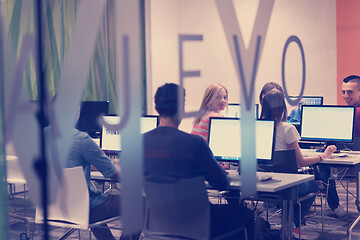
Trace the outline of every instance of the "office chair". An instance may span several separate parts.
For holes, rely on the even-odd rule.
[[[20,239],[30,239],[30,222],[29,220],[30,218],[26,216],[26,205],[25,200],[26,188],[27,182],[23,174],[18,161],[18,157],[16,156],[11,156],[7,155],[6,158],[6,179],[7,183],[9,186],[9,197],[12,201],[15,197],[16,191],[16,187],[15,189],[16,184],[20,184],[23,185],[24,197],[24,216],[20,215],[16,213],[16,208],[14,208],[14,212],[10,212],[8,213],[9,217],[23,221],[24,221],[25,225],[25,232],[21,233],[20,235]]]
[[[271,166],[262,166],[262,170],[264,171],[282,173],[293,173],[291,174],[299,173],[298,170],[296,157],[294,148],[290,150],[276,151],[274,151],[273,156],[273,165]],[[308,199],[312,198],[315,196],[320,196],[321,208],[322,233],[324,230],[324,216],[322,196],[319,190],[316,192],[307,194],[307,195],[298,198],[298,200],[296,203],[299,207],[299,234],[301,239],[301,202]]]
[[[210,238],[210,206],[204,180],[201,176],[196,178],[185,179],[170,183],[161,183],[145,181],[144,186],[146,201],[146,205],[145,222],[143,232],[143,240],[158,239],[187,239],[206,240]],[[237,231],[243,231],[246,240],[246,229],[242,228]]]
[[[120,216],[89,224],[89,196],[88,189],[82,167],[76,167],[74,168],[68,168],[63,170],[63,183],[58,189],[56,201],[48,206],[48,223],[51,225],[70,228],[70,230],[60,239],[65,239],[77,230],[84,229],[89,229],[97,226],[101,227],[101,225],[120,219]],[[40,207],[36,207],[35,223],[43,223],[43,211]],[[80,230],[79,232],[79,240],[80,238]],[[91,239],[91,234],[89,231],[90,237]]]

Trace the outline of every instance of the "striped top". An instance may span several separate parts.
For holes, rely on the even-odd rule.
[[[206,142],[207,140],[208,142],[209,125],[209,121],[210,117],[223,117],[225,116],[220,113],[219,113],[211,111],[209,112],[208,112],[202,117],[198,123],[194,125],[192,129],[191,134],[198,135],[204,138]]]

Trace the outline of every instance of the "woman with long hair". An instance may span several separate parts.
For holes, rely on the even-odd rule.
[[[272,89],[263,95],[262,106],[261,119],[274,120],[276,128],[275,151],[287,150],[294,149],[295,151],[296,159],[298,167],[309,166],[320,162],[324,159],[329,158],[336,149],[336,146],[332,145],[327,147],[323,153],[319,153],[319,156],[304,157],[298,143],[300,139],[300,136],[296,128],[291,124],[286,121],[287,113],[284,96],[283,92],[277,89]],[[301,197],[318,190],[318,183],[314,180],[307,182],[299,185],[299,197]],[[315,199],[315,195],[314,197],[303,201],[301,211],[302,222],[304,217]],[[298,229],[300,224],[298,214],[299,212],[297,203],[295,206],[294,223],[296,228],[293,233],[298,234]]]
[[[200,110],[203,110],[207,113],[201,117],[195,118],[194,123],[191,134],[199,135],[203,137],[207,141],[208,137],[209,127],[209,121],[210,117],[225,117],[221,113],[228,105],[228,92],[226,88],[221,84],[217,83],[213,83],[206,88],[200,107]]]

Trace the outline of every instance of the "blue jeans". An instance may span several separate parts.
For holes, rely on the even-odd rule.
[[[310,193],[313,193],[318,191],[318,183],[314,180],[300,184],[299,187],[299,197],[302,197]],[[314,196],[301,202],[301,222],[303,222],[303,220],[315,199],[316,196]],[[299,227],[299,208],[298,204],[294,204],[294,223],[297,228]]]
[[[325,187],[327,187],[328,179],[329,181],[329,186],[327,196],[327,201],[329,206],[332,210],[336,209],[339,205],[339,199],[338,194],[336,188],[336,184],[334,180],[333,179],[329,179],[330,177],[330,175],[331,167],[327,165],[319,164],[317,168],[318,170],[319,171],[315,171],[315,179],[318,180],[322,181]]]

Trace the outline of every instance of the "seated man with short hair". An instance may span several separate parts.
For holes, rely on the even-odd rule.
[[[146,180],[156,182],[173,182],[182,179],[198,177],[202,177],[214,188],[220,190],[228,189],[229,184],[229,180],[225,172],[214,158],[212,153],[207,143],[199,136],[189,134],[177,129],[181,120],[178,113],[178,105],[180,100],[180,106],[184,106],[184,98],[178,99],[178,94],[181,90],[185,97],[185,90],[181,87],[175,84],[170,83],[162,86],[157,89],[154,99],[155,101],[155,107],[160,116],[160,122],[159,127],[144,134],[144,176]],[[247,229],[248,239],[254,239],[254,216],[252,211],[242,206],[220,205],[210,205],[211,227],[210,237],[215,238],[244,226]],[[236,239],[240,239],[241,237],[232,236]]]

